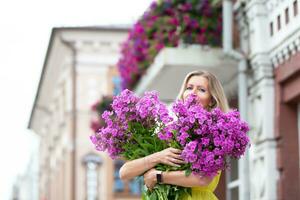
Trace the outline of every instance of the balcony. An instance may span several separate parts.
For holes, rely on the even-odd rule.
[[[183,47],[171,48],[169,47],[162,49],[155,59],[153,63],[148,69],[135,88],[135,92],[140,95],[145,91],[155,90],[159,92],[161,100],[167,103],[173,101],[177,96],[184,78],[188,72],[198,70],[206,70],[211,72],[217,76],[221,82],[225,90],[227,97],[230,98],[237,95],[237,76],[238,70],[237,61],[225,56],[221,48],[213,48],[196,45],[192,45],[187,47]]]

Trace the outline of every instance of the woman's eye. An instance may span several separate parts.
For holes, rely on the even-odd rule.
[[[202,88],[198,89],[202,92],[206,92],[206,90]]]
[[[191,90],[193,88],[191,87],[187,87],[186,90]]]

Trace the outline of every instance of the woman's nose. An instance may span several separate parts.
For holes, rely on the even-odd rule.
[[[194,88],[192,91],[193,94],[197,94],[197,89]]]

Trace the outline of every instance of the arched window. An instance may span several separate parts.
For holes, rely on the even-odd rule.
[[[99,198],[99,190],[98,192],[99,185],[99,181],[98,183],[99,178],[98,169],[101,164],[102,164],[102,160],[98,155],[91,153],[85,156],[82,161],[86,168],[86,199],[89,200],[98,200]]]

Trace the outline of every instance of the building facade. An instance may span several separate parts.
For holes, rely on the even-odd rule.
[[[231,170],[223,174],[217,192],[218,199],[237,200],[296,200],[300,199],[300,59],[300,0],[223,0],[224,40],[223,48],[213,48],[194,45],[180,46],[176,48],[166,48],[161,51],[135,88],[136,93],[141,94],[147,90],[158,90],[162,99],[166,103],[172,102],[176,97],[185,74],[191,71],[204,69],[213,72],[221,80],[232,107],[239,107],[242,118],[250,123],[251,147],[241,160],[232,162]],[[62,28],[53,31],[38,92],[33,110],[29,127],[41,136],[39,189],[40,199],[131,199],[138,198],[138,190],[130,183],[122,183],[118,178],[117,169],[122,165],[122,161],[112,162],[106,155],[93,150],[87,135],[92,134],[88,126],[91,118],[90,106],[103,95],[112,95],[119,81],[115,66],[118,58],[119,44],[126,39],[127,30],[81,29],[66,29]],[[233,45],[232,35],[236,37]]]
[[[140,191],[136,184],[120,182],[118,171],[121,161],[112,161],[107,154],[95,151],[89,137],[93,133],[89,126],[93,115],[90,107],[103,96],[112,94],[117,87],[118,77],[115,65],[119,57],[120,44],[127,38],[128,27],[84,27],[82,28],[54,28],[51,37],[36,97],[32,111],[29,127],[40,137],[39,160],[39,200],[118,200],[135,199],[139,197]]]
[[[299,199],[300,181],[299,153],[300,129],[299,105],[300,91],[299,72],[300,46],[300,27],[299,0],[239,0],[235,1],[223,0],[223,30],[223,55],[219,53],[217,49],[190,45],[188,47],[166,48],[157,55],[154,62],[138,84],[136,92],[141,93],[146,90],[158,90],[168,103],[175,98],[184,75],[191,71],[199,69],[209,70],[218,76],[224,87],[228,98],[234,107],[238,107],[242,117],[250,123],[251,130],[249,134],[251,141],[251,147],[243,158],[232,164],[231,170],[226,172],[218,188],[217,195],[220,199],[241,200],[272,200]],[[228,58],[234,59],[235,63]],[[171,89],[167,86],[173,85]]]
[[[285,1],[271,0],[259,1],[251,0],[243,2],[245,3],[239,7],[236,3],[236,11],[238,14],[237,21],[248,21],[248,26],[240,22],[241,33],[240,31],[241,42],[246,44],[242,50],[246,53],[251,71],[249,75],[248,90],[249,94],[248,101],[249,101],[248,114],[250,122],[254,128],[251,134],[252,142],[249,159],[250,171],[250,199],[282,200],[287,199],[299,199],[300,195],[299,191],[300,187],[299,182],[300,178],[299,169],[299,136],[300,132],[299,125],[299,113],[298,109],[300,93],[299,71],[300,39],[300,29],[299,0],[289,0]],[[242,15],[241,11],[246,14]]]

